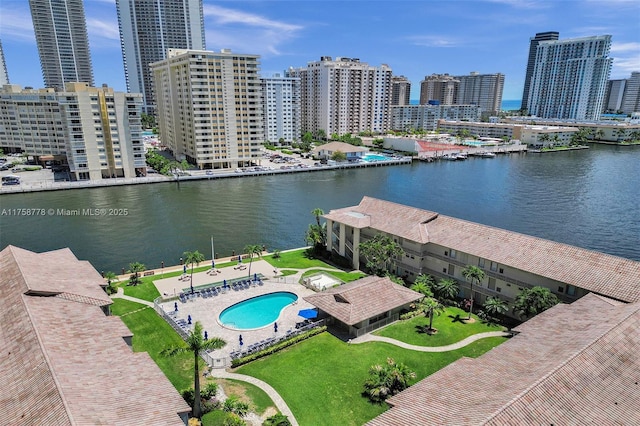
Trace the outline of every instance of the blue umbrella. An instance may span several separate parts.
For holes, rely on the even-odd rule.
[[[242,257],[240,254],[238,257],[238,263],[242,263]]]
[[[223,287],[226,288],[227,286],[227,282],[225,278],[223,281]]]
[[[188,316],[188,324],[192,324],[192,319],[190,313]]]
[[[178,306],[177,302],[174,302],[174,309],[177,313],[178,310]]]
[[[206,330],[204,332],[204,340],[208,340],[208,334]]]
[[[274,322],[274,332],[277,333],[278,331],[278,327],[277,322]]]
[[[316,318],[318,314],[316,310],[312,309],[303,309],[298,312],[298,315],[304,318],[309,319]]]
[[[243,340],[242,335],[239,335],[239,345],[242,346],[243,344]]]
[[[254,281],[258,281],[257,273],[254,273]]]
[[[183,273],[185,273],[186,275],[187,269],[187,265],[185,265],[187,264],[183,265]]]
[[[215,267],[215,262],[212,258],[212,269],[216,268]]]

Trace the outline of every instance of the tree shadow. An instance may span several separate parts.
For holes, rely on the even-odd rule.
[[[435,328],[429,328],[428,325],[416,325],[415,328],[417,333],[421,334],[432,335],[436,334],[439,331]]]
[[[450,318],[452,318],[452,323],[454,323],[458,322],[462,324],[467,324],[467,322],[465,322],[469,319],[466,317],[462,317],[458,314],[454,315],[456,316],[450,315],[447,316]]]

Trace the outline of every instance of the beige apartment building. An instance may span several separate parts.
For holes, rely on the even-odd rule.
[[[24,89],[16,85],[5,85],[0,91],[0,147],[9,152],[21,152],[33,157],[43,165],[48,161],[68,166],[72,180],[94,180],[124,177],[128,178],[145,175],[146,171],[141,122],[142,100],[141,95],[114,91],[108,87],[90,87],[85,83],[66,83],[64,92],[51,89]]]
[[[304,68],[290,68],[287,72],[287,76],[301,78],[301,131],[316,133],[321,129],[329,136],[335,133],[341,135],[349,133],[356,134],[363,131],[383,132],[390,129],[390,110],[392,99],[392,70],[386,63],[378,67],[371,66],[355,58],[338,57],[334,60],[328,56],[323,56],[320,61],[311,62]]]
[[[463,130],[468,131],[470,135],[482,137],[488,137],[509,140],[517,140],[527,145],[534,147],[539,147],[548,146],[552,144],[558,146],[569,145],[573,136],[579,129],[575,127],[504,123],[471,122],[467,121],[458,121],[440,120],[437,127],[439,131],[455,134]]]
[[[218,52],[197,50],[169,49],[167,59],[151,64],[160,139],[179,161],[186,160],[202,169],[223,169],[249,166],[260,157],[260,148],[264,140],[259,55],[236,54],[227,49]]]
[[[420,274],[430,274],[437,280],[443,278],[456,280],[460,287],[460,296],[474,299],[475,303],[482,304],[488,296],[498,297],[511,303],[522,289],[538,286],[547,287],[563,301],[571,302],[591,292],[625,302],[639,302],[637,287],[640,274],[640,262],[630,260],[442,215],[437,213],[364,196],[359,205],[330,211],[323,216],[327,222],[327,249],[348,259],[356,270],[365,266],[359,250],[360,244],[380,233],[389,236],[401,246],[406,254],[396,260],[396,274],[411,282]],[[468,265],[478,266],[487,274],[482,283],[473,287],[473,294],[461,271]]]

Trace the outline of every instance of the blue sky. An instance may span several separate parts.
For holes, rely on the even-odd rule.
[[[404,75],[412,81],[412,99],[419,98],[419,81],[431,73],[467,74],[472,71],[505,74],[504,99],[521,99],[529,40],[536,32],[559,31],[561,39],[594,35],[611,34],[613,66],[610,78],[629,78],[631,71],[640,71],[640,0],[566,0],[544,1],[523,0],[341,1],[220,1],[204,0],[205,25],[207,49],[215,51],[228,47],[237,53],[261,54],[261,74],[267,76],[290,67],[300,67],[323,56],[355,57],[372,65],[389,64],[396,75]],[[11,83],[23,86],[42,87],[43,83],[30,13],[27,0],[0,0],[0,34]],[[96,86],[106,82],[117,90],[126,90],[119,38],[115,0],[84,0]]]

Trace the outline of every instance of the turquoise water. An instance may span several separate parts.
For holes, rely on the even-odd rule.
[[[383,155],[375,154],[368,154],[364,156],[363,155],[362,160],[367,162],[384,161],[389,159],[389,158]]]
[[[474,146],[478,147],[495,145],[496,144],[484,142],[480,141],[468,140],[470,141],[464,141],[463,144],[464,145]]]
[[[238,303],[222,311],[219,317],[220,323],[227,327],[242,330],[255,329],[267,326],[277,320],[282,310],[287,306],[298,299],[296,294],[288,292],[276,292],[252,298]]]
[[[142,134],[142,136],[154,136],[154,133],[151,131],[143,131]]]

